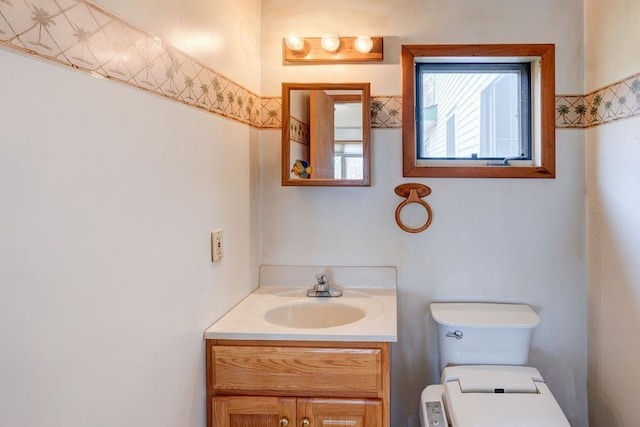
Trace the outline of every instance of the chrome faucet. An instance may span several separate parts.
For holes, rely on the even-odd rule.
[[[342,295],[342,291],[338,289],[331,288],[329,284],[329,279],[327,275],[323,274],[316,274],[316,278],[317,282],[312,289],[307,290],[307,297],[338,297]]]

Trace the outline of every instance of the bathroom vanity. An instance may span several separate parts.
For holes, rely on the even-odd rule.
[[[260,277],[260,287],[206,331],[208,426],[213,427],[258,426],[309,427],[340,424],[389,427],[390,394],[389,353],[390,343],[397,340],[395,278],[395,268],[380,268],[334,267],[322,270],[344,293],[338,298],[306,297],[319,267],[282,267],[262,266]]]
[[[208,384],[211,426],[260,425],[251,421],[263,420],[269,426],[297,425],[301,427],[344,424],[359,426],[385,426],[383,418],[389,407],[389,343],[294,341],[277,341],[207,340]]]

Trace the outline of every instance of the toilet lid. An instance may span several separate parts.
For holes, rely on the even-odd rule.
[[[537,370],[533,368],[506,366],[459,366],[461,367],[446,368],[443,374],[445,404],[453,427],[570,427],[569,423]]]

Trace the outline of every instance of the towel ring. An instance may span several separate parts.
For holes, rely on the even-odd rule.
[[[433,214],[430,207],[422,198],[431,194],[431,188],[425,185],[416,183],[408,183],[397,186],[395,189],[396,194],[406,199],[397,206],[395,213],[395,219],[399,227],[406,232],[417,233],[424,231],[431,223]],[[427,221],[421,226],[417,228],[411,228],[407,226],[401,221],[400,214],[401,210],[410,203],[416,203],[421,205],[427,210]]]

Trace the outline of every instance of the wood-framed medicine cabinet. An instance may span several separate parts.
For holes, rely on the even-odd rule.
[[[370,83],[282,83],[282,186],[370,186],[370,130],[371,126],[370,105]]]

